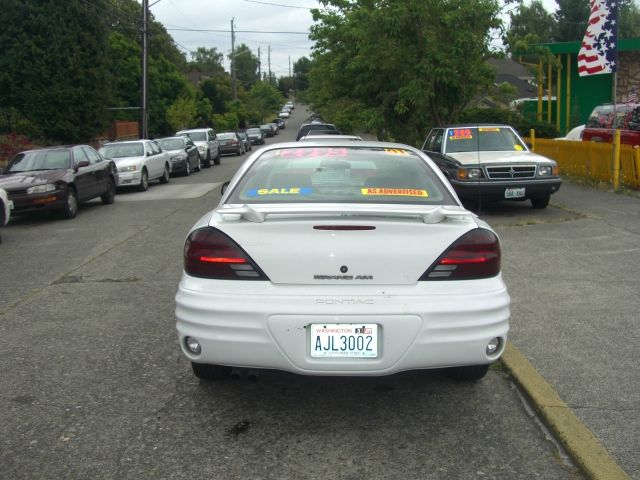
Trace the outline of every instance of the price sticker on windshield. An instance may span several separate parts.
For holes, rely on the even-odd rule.
[[[472,130],[470,129],[451,129],[449,132],[449,139],[452,140],[468,140],[473,138]]]

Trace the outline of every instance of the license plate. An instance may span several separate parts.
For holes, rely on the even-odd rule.
[[[519,188],[506,188],[505,191],[505,197],[506,199],[513,198],[521,198],[525,197],[525,187],[521,187]]]
[[[337,358],[376,358],[378,353],[377,351],[378,341],[378,324],[312,324],[310,327],[310,348],[311,356],[317,358],[324,358],[328,357]]]

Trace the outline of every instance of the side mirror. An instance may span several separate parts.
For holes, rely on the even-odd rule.
[[[221,187],[221,193],[223,196],[228,187],[230,183],[231,182],[227,181],[223,183]]]
[[[89,161],[88,161],[84,160],[86,161],[81,161],[75,165],[75,169],[76,173],[80,168],[88,167],[90,165]]]

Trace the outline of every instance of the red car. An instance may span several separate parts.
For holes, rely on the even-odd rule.
[[[582,133],[582,141],[594,141],[608,143],[612,143],[613,136],[614,132],[613,128],[621,130],[621,143],[631,145],[640,145],[640,104],[634,104],[620,104],[616,105],[615,118],[616,116],[615,126],[612,128],[614,114],[614,109],[612,104],[601,105],[596,107],[591,114]]]
[[[64,146],[25,151],[14,156],[0,176],[0,187],[6,191],[9,199],[13,204],[13,214],[52,210],[58,211],[66,218],[75,218],[80,203],[99,197],[105,205],[114,203],[117,181],[117,170],[114,162],[101,156],[96,150],[87,145],[77,145],[75,146]]]

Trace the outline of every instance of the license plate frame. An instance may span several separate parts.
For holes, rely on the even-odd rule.
[[[374,359],[379,357],[379,325],[362,323],[317,323],[309,325],[309,334],[308,339],[310,350],[310,357],[315,358],[357,358]]]
[[[520,198],[524,198],[526,194],[526,192],[525,187],[510,187],[505,189],[504,196],[505,199]]]

